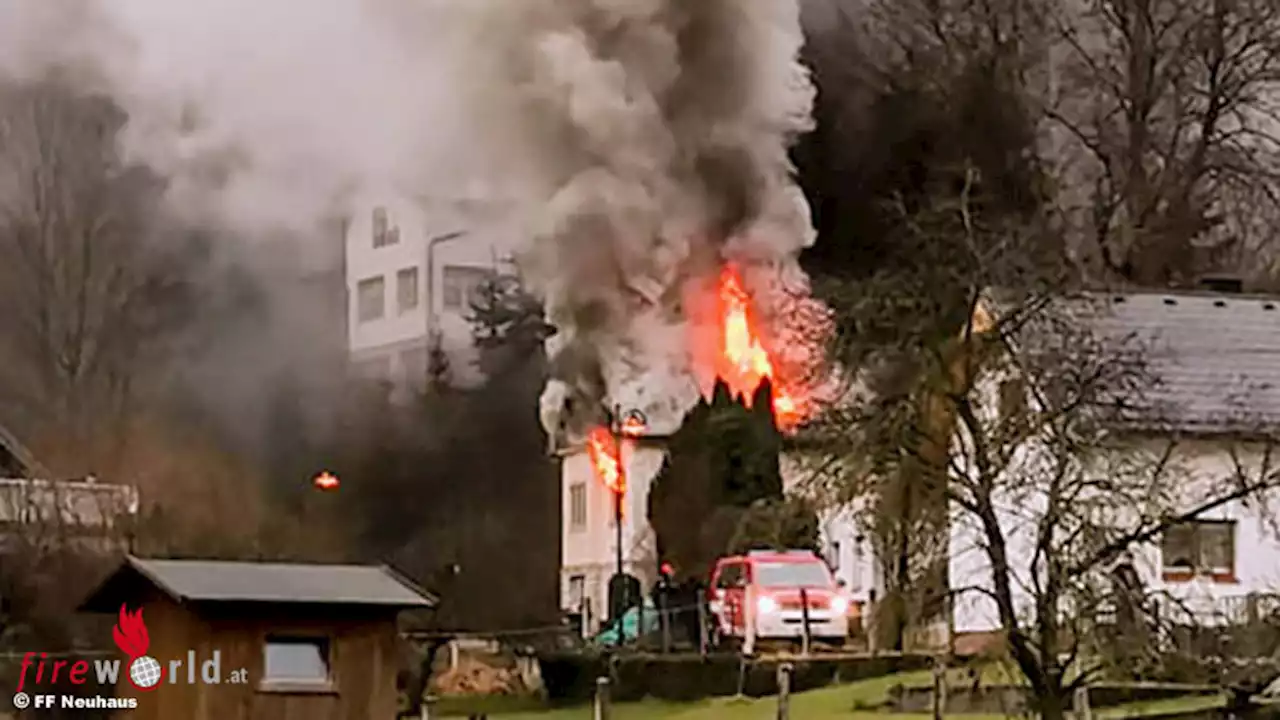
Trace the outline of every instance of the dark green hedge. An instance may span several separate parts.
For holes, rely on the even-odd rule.
[[[674,701],[686,701],[737,694],[741,680],[745,695],[758,697],[775,694],[778,665],[786,661],[773,658],[748,660],[744,671],[738,655],[719,654],[703,657],[696,655],[627,654],[611,658],[603,653],[549,653],[539,656],[542,676],[549,700],[558,704],[571,704],[589,701],[594,695],[597,677],[610,676],[612,697],[619,702],[651,698]],[[792,683],[794,691],[814,689],[838,682],[849,682],[929,667],[932,661],[928,656],[882,657],[799,658],[790,661],[795,668]]]

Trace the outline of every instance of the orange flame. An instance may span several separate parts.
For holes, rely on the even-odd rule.
[[[616,494],[625,494],[626,490],[620,455],[620,449],[613,434],[607,428],[598,426],[588,433],[586,443],[589,458],[595,472],[603,484]]]
[[[130,614],[123,603],[120,609],[119,621],[113,629],[113,638],[118,648],[128,656],[131,660],[145,656],[149,646],[149,634],[142,617],[142,608]]]
[[[754,329],[750,309],[750,299],[744,288],[741,276],[734,266],[726,265],[720,277],[719,288],[722,327],[720,376],[735,394],[741,394],[749,406],[753,394],[766,377],[772,381],[773,407],[779,428],[793,427],[799,420],[801,415],[796,398],[782,387],[776,376],[773,363],[760,341],[758,332]]]
[[[325,470],[314,478],[313,484],[316,489],[324,491],[330,491],[338,489],[341,483],[337,476]]]

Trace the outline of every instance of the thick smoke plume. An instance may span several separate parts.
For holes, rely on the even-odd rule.
[[[741,265],[762,321],[776,345],[786,344],[784,323],[770,315],[807,289],[795,255],[814,240],[807,208],[791,177],[788,143],[809,127],[814,90],[797,56],[803,41],[798,0],[313,0],[0,0],[0,77],[34,78],[53,73],[86,89],[111,95],[131,117],[122,141],[128,154],[171,179],[170,200],[190,216],[260,231],[280,228],[307,231],[371,198],[480,196],[497,203],[525,229],[520,264],[559,332],[551,344],[555,376],[543,397],[542,418],[549,431],[580,431],[608,403],[644,410],[654,432],[671,433],[708,379],[689,360],[703,339],[705,283],[727,259]]]
[[[691,343],[714,334],[714,319],[698,311],[724,261],[741,263],[758,306],[767,312],[788,291],[804,290],[804,279],[794,259],[813,239],[807,205],[792,181],[787,149],[792,138],[810,127],[814,89],[797,57],[804,40],[796,1],[744,2],[740,0],[580,0],[576,2],[504,4],[523,31],[508,48],[510,71],[528,97],[521,117],[538,153],[534,166],[549,192],[546,212],[523,266],[545,297],[550,321],[561,331],[551,344],[557,373],[543,397],[543,421],[550,431],[577,431],[596,418],[601,402],[644,410],[654,433],[671,434],[698,397],[698,367],[690,367]]]

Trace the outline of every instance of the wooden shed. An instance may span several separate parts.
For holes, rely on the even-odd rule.
[[[122,650],[116,696],[137,699],[137,707],[119,715],[141,720],[387,720],[397,717],[398,616],[402,610],[433,608],[437,600],[385,567],[150,559],[130,557],[83,603],[82,611],[113,614],[117,619],[116,643]],[[135,665],[133,655],[154,658],[161,670],[157,686],[147,687],[146,669],[158,667],[144,659]],[[141,682],[142,690],[132,682],[130,670],[132,666]],[[132,614],[141,609],[142,633]]]

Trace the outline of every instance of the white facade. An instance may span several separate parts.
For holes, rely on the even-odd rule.
[[[578,448],[562,456],[562,516],[561,606],[564,611],[585,613],[587,631],[593,631],[607,613],[607,582],[616,570],[616,531],[612,493],[595,475],[587,453]],[[625,440],[622,451],[629,491],[624,502],[623,533],[624,570],[640,579],[646,592],[656,578],[658,561],[655,536],[647,519],[648,493],[666,455],[662,438],[645,438],[637,443]],[[879,577],[873,552],[852,511],[837,509],[820,514],[822,544],[837,578],[844,581],[853,602],[865,602],[872,596]],[[782,459],[783,481],[788,493],[803,492],[798,479],[804,475],[800,465]]]
[[[509,271],[509,256],[518,238],[499,207],[469,201],[433,202],[388,196],[364,203],[348,220],[345,239],[348,304],[349,351],[361,374],[390,380],[398,386],[411,385],[426,377],[429,333],[436,332],[448,357],[452,380],[465,384],[478,379],[468,317],[471,291],[490,273]]]
[[[830,508],[820,514],[821,540],[825,556],[837,579],[843,582],[852,602],[866,604],[883,595],[883,580],[872,542],[867,532],[858,519],[859,511],[852,506]]]
[[[1168,614],[1189,613],[1187,620],[1198,625],[1216,625],[1234,619],[1243,608],[1243,599],[1251,594],[1272,595],[1280,592],[1280,539],[1276,535],[1274,507],[1264,503],[1234,501],[1205,513],[1200,519],[1204,524],[1216,526],[1230,537],[1229,551],[1214,572],[1184,572],[1164,551],[1165,543],[1161,536],[1132,548],[1129,556],[1147,594],[1161,600]],[[951,535],[950,578],[956,596],[954,610],[956,633],[991,632],[1001,627],[996,607],[988,593],[992,588],[991,567],[974,518],[968,513],[954,513]],[[1256,447],[1233,447],[1223,440],[1200,439],[1179,442],[1170,471],[1184,483],[1189,495],[1209,484],[1218,485],[1235,474],[1236,462],[1256,473],[1262,466],[1263,451]],[[1009,491],[998,512],[1014,576],[1013,594],[1019,613],[1029,613],[1032,606],[1031,583],[1035,521],[1043,509],[1033,496],[1013,497]],[[1159,451],[1153,440],[1134,446],[1133,453]],[[1199,504],[1185,503],[1187,510]]]
[[[608,581],[617,568],[617,529],[613,493],[596,475],[587,452],[575,449],[562,457],[562,510],[561,607],[566,611],[584,613],[586,631],[593,631],[607,614]],[[656,578],[658,562],[654,534],[648,520],[648,492],[663,463],[665,451],[660,440],[647,438],[640,440],[624,440],[621,453],[626,475],[627,492],[623,499],[622,540],[624,571],[638,578],[646,592]]]

